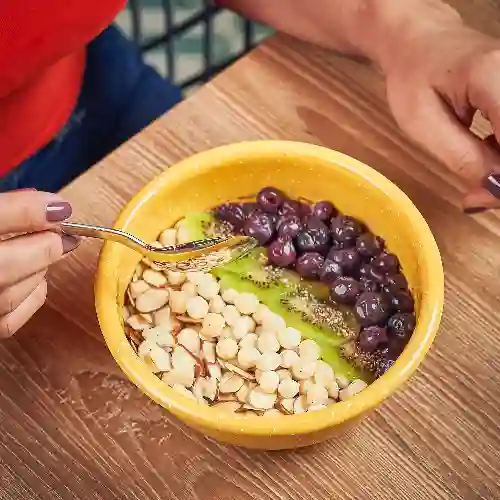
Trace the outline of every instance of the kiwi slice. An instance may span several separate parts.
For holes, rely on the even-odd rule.
[[[259,288],[263,289],[267,289],[278,286],[283,283],[284,275],[284,270],[267,264],[267,259],[265,255],[265,251],[261,248],[256,248],[241,258],[227,264],[222,269],[226,272],[233,273],[245,281],[247,281]],[[217,275],[218,270],[214,270],[213,274]]]
[[[182,226],[188,233],[192,241],[202,240],[206,238],[210,233],[211,228],[214,222],[214,216],[209,212],[192,212],[187,215],[176,224],[176,228]]]

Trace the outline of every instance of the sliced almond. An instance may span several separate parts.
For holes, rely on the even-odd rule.
[[[160,244],[165,247],[173,246],[176,244],[177,230],[173,228],[170,228],[166,229],[160,234],[159,239]]]
[[[128,300],[128,302],[131,306],[135,308],[135,301],[134,297],[133,297],[129,287],[126,291],[126,296]]]
[[[308,379],[306,380],[300,380],[299,383],[299,392],[302,396],[302,394],[306,394],[309,390],[314,384],[314,383],[313,379]]]
[[[198,319],[192,318],[188,316],[181,315],[177,315],[176,318],[176,319],[182,323],[191,324],[200,324],[204,321],[202,319]]]
[[[222,376],[222,371],[220,365],[217,363],[206,363],[206,365],[207,371],[209,376],[217,380],[220,380]]]
[[[248,399],[250,392],[250,386],[248,383],[244,383],[241,388],[240,388],[236,394],[237,399],[242,403],[248,403]]]
[[[167,304],[169,296],[169,291],[165,289],[150,288],[150,289],[140,295],[136,299],[136,307],[139,312],[146,313],[152,312],[159,309],[164,307]]]
[[[340,389],[346,389],[349,385],[350,383],[348,378],[344,376],[336,376],[335,379]]]
[[[140,331],[142,331],[150,327],[150,323],[145,320],[141,315],[136,314],[129,317],[126,322],[129,326],[135,330]]]
[[[339,400],[344,401],[351,398],[359,393],[367,387],[367,384],[362,380],[357,379],[350,383],[348,387],[340,390],[339,393]]]
[[[178,343],[178,347],[184,349],[187,354],[188,355],[192,358],[192,362],[194,363],[195,372],[195,376],[198,377],[205,377],[207,374],[207,372],[205,364],[199,357],[190,351],[184,346]]]
[[[158,346],[159,345],[154,345],[151,350],[149,354],[152,360],[159,370],[163,372],[171,370],[172,366],[171,357],[169,353],[164,349]]]
[[[263,410],[256,408],[249,404],[245,404],[241,407],[240,412],[247,412],[251,413],[256,416],[262,416],[265,412],[265,410]]]
[[[276,402],[277,398],[276,394],[269,394],[263,391],[260,387],[256,387],[256,388],[252,390],[249,396],[249,402],[251,406],[258,409],[265,410],[273,408]]]
[[[185,387],[191,387],[195,381],[194,367],[191,368],[185,367],[181,370],[177,369],[172,369],[171,371],[163,373],[161,379],[171,387],[178,384],[182,385]]]
[[[200,353],[200,339],[196,331],[190,328],[186,328],[181,330],[177,336],[177,342],[184,347],[191,353],[198,357]]]
[[[196,376],[199,377],[203,377],[207,376],[207,372],[205,363],[198,358],[196,358],[195,371]]]
[[[226,412],[234,413],[240,409],[241,408],[241,404],[237,402],[218,402],[213,405],[213,407],[222,410]]]
[[[220,393],[217,398],[217,402],[237,401],[239,401],[234,393],[227,394],[224,394]]]
[[[139,313],[142,318],[146,321],[147,321],[149,325],[152,325],[153,323],[153,318],[151,314],[149,313]]]
[[[209,401],[213,401],[217,398],[218,394],[218,383],[217,379],[211,377],[203,380],[205,380],[205,381],[203,385],[203,396],[209,400]]]
[[[227,374],[223,375],[220,382],[219,389],[220,393],[236,393],[241,388],[244,383],[244,379],[237,375],[229,372],[229,377],[224,376]]]
[[[143,361],[150,370],[155,374],[159,374],[162,372],[161,371],[152,360],[150,355],[148,355],[142,358]]]
[[[152,349],[155,345],[154,343],[146,340],[147,341],[142,342],[139,347],[138,349],[138,353],[141,358],[143,358],[150,354],[150,353]]]
[[[276,408],[282,413],[286,415],[293,415],[293,399],[278,399],[275,405]]]
[[[172,364],[175,369],[179,369],[182,370],[185,366],[194,368],[196,361],[194,358],[183,346],[177,345],[174,349],[172,355]]]
[[[183,217],[177,221],[174,225],[173,228],[177,230],[183,225],[185,224],[185,217]]]
[[[242,378],[248,381],[255,381],[256,379],[254,374],[245,371],[231,363],[227,362],[219,361],[222,367],[238,375]]]
[[[174,348],[176,344],[176,342],[175,338],[173,334],[167,330],[160,330],[157,335],[156,339],[156,343],[161,347],[166,348]]]
[[[171,310],[168,306],[159,309],[153,312],[153,318],[155,326],[159,326],[165,324],[165,323],[170,324],[174,322],[174,319],[172,315]]]
[[[150,289],[150,287],[148,283],[144,280],[142,279],[137,280],[137,281],[130,283],[129,287],[130,295],[133,299],[135,299],[140,295],[146,291]]]
[[[192,392],[187,389],[186,388],[184,385],[180,384],[175,384],[171,387],[175,390],[190,399],[195,399],[195,398]]]
[[[284,380],[292,379],[292,377],[288,369],[280,369],[275,371],[278,374],[280,382]]]
[[[151,269],[146,269],[143,273],[142,279],[149,285],[157,288],[167,286],[167,278],[162,272]]]
[[[296,398],[294,402],[293,409],[294,414],[302,413],[306,412],[307,406],[307,402],[305,396],[301,395]]]
[[[204,395],[204,389],[206,382],[206,380],[202,378],[197,378],[194,383],[192,390],[193,395],[195,396],[197,400],[202,400]]]
[[[206,341],[202,341],[202,355],[204,360],[209,363],[215,363],[216,359],[215,350],[215,343]]]
[[[144,339],[140,332],[139,332],[128,326],[125,326],[125,332],[128,338],[137,346],[139,346]]]

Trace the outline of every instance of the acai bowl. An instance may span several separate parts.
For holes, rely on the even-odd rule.
[[[401,387],[422,362],[437,332],[443,305],[444,277],[439,251],[426,222],[407,196],[386,178],[369,167],[341,153],[313,145],[280,141],[260,141],[235,144],[200,153],[171,167],[145,187],[127,205],[114,225],[143,239],[165,245],[229,231],[250,235],[259,241],[259,247],[241,259],[210,273],[164,273],[129,249],[106,242],[100,258],[96,287],[96,308],[103,335],[114,358],[130,380],[158,404],[204,434],[231,444],[263,449],[283,449],[309,445],[327,439],[358,420]]]

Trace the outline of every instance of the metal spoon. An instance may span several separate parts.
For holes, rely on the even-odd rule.
[[[79,223],[63,222],[60,227],[64,233],[69,235],[95,238],[119,243],[142,254],[150,266],[159,270],[182,271],[182,272],[201,271],[207,272],[216,267],[221,266],[241,257],[257,246],[258,242],[253,238],[246,236],[236,236],[232,235],[227,237],[212,238],[166,247],[157,248],[124,231],[115,229]]]

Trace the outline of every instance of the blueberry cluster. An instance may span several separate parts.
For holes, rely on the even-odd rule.
[[[313,205],[289,198],[277,188],[265,187],[257,194],[256,203],[229,203],[218,206],[215,210],[215,217],[230,224],[235,231],[256,238],[262,246],[266,246],[269,263],[280,267],[295,269],[300,276],[309,280],[319,280],[328,285],[331,297],[335,302],[352,307],[353,312],[360,325],[359,348],[368,354],[377,351],[390,366],[403,350],[415,327],[414,303],[407,281],[401,272],[398,258],[386,250],[384,240],[371,233],[358,219],[339,213],[330,201],[321,201]]]

